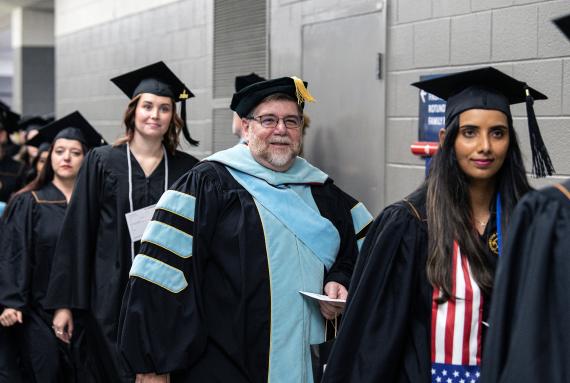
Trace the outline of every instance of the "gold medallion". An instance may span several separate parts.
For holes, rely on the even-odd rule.
[[[499,254],[498,249],[498,237],[496,232],[489,237],[488,242],[488,246],[492,253],[493,253],[496,255],[498,255]]]

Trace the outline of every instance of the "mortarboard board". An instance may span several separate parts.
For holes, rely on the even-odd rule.
[[[547,150],[542,139],[534,111],[533,104],[535,99],[541,100],[548,99],[545,95],[529,87],[525,83],[515,79],[492,67],[477,69],[455,73],[414,83],[412,85],[447,101],[445,116],[447,123],[464,111],[472,109],[481,109],[498,110],[511,117],[510,105],[519,103],[526,102],[527,115],[533,160],[533,174],[539,177],[552,174],[554,170]]]
[[[28,132],[35,129],[39,129],[40,128],[48,123],[48,121],[43,118],[39,116],[29,116],[20,120],[18,127],[19,130],[24,130]]]
[[[55,114],[53,113],[49,113],[41,116],[46,122],[46,124],[50,123],[54,121],[55,121]]]
[[[39,133],[27,142],[28,145],[38,147],[43,143],[51,143],[60,138],[75,140],[80,141],[89,148],[105,145],[107,143],[104,139],[78,111],[74,112],[39,129]]]
[[[43,142],[38,146],[38,150],[37,154],[38,156],[43,152],[48,152],[51,145],[51,144],[47,142]]]
[[[252,72],[252,73],[248,75],[244,75],[236,76],[235,79],[235,91],[238,92],[242,89],[248,86],[259,82],[266,81],[266,79]]]
[[[263,99],[272,94],[279,93],[287,94],[297,99],[298,102],[303,108],[305,101],[310,102],[316,101],[306,88],[307,83],[294,76],[292,77],[283,77],[275,79],[258,82],[248,86],[235,93],[232,98],[230,109],[234,111],[242,118],[247,116]]]
[[[557,27],[561,30],[568,39],[570,39],[570,15],[568,15],[561,17],[553,20],[553,21]]]
[[[112,82],[131,99],[143,93],[148,93],[160,96],[172,98],[176,102],[181,101],[181,107],[180,116],[183,122],[183,133],[188,142],[194,145],[198,145],[198,141],[191,139],[186,122],[186,100],[195,96],[186,86],[168,67],[162,60],[155,63],[135,70],[111,79]]]
[[[0,101],[0,130],[4,129],[10,134],[16,132],[18,129],[18,122],[20,119],[20,115],[12,111],[9,106],[4,103],[5,102]]]

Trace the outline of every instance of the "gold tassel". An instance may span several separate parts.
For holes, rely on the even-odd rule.
[[[296,95],[298,100],[298,103],[301,104],[305,102],[312,102],[316,101],[315,99],[309,92],[305,86],[302,79],[299,78],[295,76],[290,77],[292,78],[295,84],[296,91]]]

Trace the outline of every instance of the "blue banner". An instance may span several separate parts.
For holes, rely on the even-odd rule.
[[[445,127],[445,112],[446,102],[442,99],[430,94],[423,90],[420,90],[419,95],[419,141],[438,141],[439,130]],[[442,73],[437,75],[428,75],[420,76],[420,81],[422,81],[442,76]]]

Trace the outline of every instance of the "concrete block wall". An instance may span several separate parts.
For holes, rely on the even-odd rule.
[[[58,0],[56,10],[56,113],[59,118],[77,109],[111,142],[124,133],[121,122],[128,101],[127,97],[108,80],[113,77],[145,65],[163,60],[193,92],[196,96],[187,102],[187,118],[192,136],[201,142],[197,149],[184,144],[184,149],[200,157],[210,152],[212,144],[211,128],[212,122],[211,112],[212,96],[211,86],[213,2],[206,0],[143,0],[127,9],[123,2],[103,1],[105,10],[98,9],[98,2],[81,0],[78,5],[76,0]],[[75,21],[83,16],[87,9],[92,9],[94,22],[80,24]]]
[[[37,115],[50,114],[54,112],[54,15],[51,10],[38,10],[26,8],[15,8],[11,14],[11,38],[13,75],[12,88],[13,94],[12,105],[13,109],[24,115]]]
[[[541,180],[530,180],[537,187],[553,183],[570,176],[570,43],[551,22],[553,18],[570,13],[570,3],[566,0],[387,0],[388,30],[387,34],[388,62],[386,140],[387,157],[385,186],[386,204],[402,198],[422,182],[424,175],[423,162],[409,154],[409,145],[418,139],[418,91],[409,85],[424,74],[447,73],[491,65],[531,85],[549,96],[549,100],[536,102],[535,109],[544,139],[548,147],[557,172],[556,176]],[[524,105],[518,105],[512,108],[515,123],[528,169],[530,169],[530,152]]]

